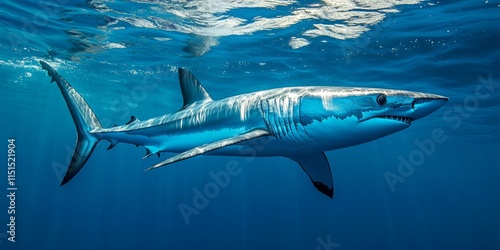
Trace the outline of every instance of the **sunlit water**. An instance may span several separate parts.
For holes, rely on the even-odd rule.
[[[7,162],[7,138],[15,138],[17,151],[16,244],[7,241],[7,226],[0,226],[0,249],[430,249],[496,249],[500,243],[499,165],[500,161],[500,56],[500,1],[286,1],[84,1],[64,0],[43,2],[32,1],[2,2],[0,23],[1,133],[4,149],[1,162]],[[39,65],[38,60],[46,61],[59,71],[84,97],[104,124],[125,124],[133,114],[142,120],[178,110],[182,103],[177,77],[177,67],[187,67],[194,73],[214,99],[276,87],[325,85],[393,88],[432,93],[449,97],[450,101],[442,108],[403,131],[369,143],[328,153],[335,183],[335,197],[330,199],[318,192],[298,165],[287,158],[197,157],[154,171],[142,171],[172,155],[168,154],[141,160],[145,149],[129,145],[119,145],[107,152],[108,142],[101,142],[81,172],[66,186],[60,187],[59,183],[76,138],[75,128],[59,91]],[[235,164],[238,170],[213,197],[193,205],[193,198],[214,182],[211,172],[216,174]],[[8,224],[7,167],[1,175],[0,224]],[[178,207],[193,207],[191,216],[183,216]]]

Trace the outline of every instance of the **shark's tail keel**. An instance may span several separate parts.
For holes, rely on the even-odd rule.
[[[48,75],[52,78],[51,82],[56,82],[61,92],[70,112],[76,127],[78,135],[77,136],[77,142],[67,171],[61,183],[63,185],[70,181],[80,170],[87,161],[100,139],[90,133],[93,130],[102,128],[102,127],[98,119],[90,107],[80,94],[61,76],[50,66],[46,62],[40,61],[43,69],[48,71]]]

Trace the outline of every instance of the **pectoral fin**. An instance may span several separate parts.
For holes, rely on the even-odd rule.
[[[331,198],[333,197],[334,190],[333,185],[333,180],[329,162],[327,158],[323,152],[312,152],[314,153],[303,154],[299,155],[289,156],[289,158],[297,162],[308,175],[316,188],[321,192]]]
[[[200,146],[184,152],[177,155],[168,159],[149,168],[146,171],[161,167],[179,161],[199,155],[218,149],[238,143],[244,141],[267,135],[270,133],[264,130],[254,130],[244,134],[221,140],[212,143],[206,144]]]

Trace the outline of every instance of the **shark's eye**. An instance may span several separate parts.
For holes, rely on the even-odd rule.
[[[387,102],[387,98],[385,94],[382,94],[376,97],[378,98],[376,99],[377,103],[381,106],[385,105]]]

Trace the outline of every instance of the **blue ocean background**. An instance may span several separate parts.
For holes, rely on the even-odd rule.
[[[27,0],[2,2],[0,6],[0,74],[1,160],[4,170],[0,170],[0,249],[398,249],[500,249],[500,1],[366,1],[296,1],[280,0],[258,1],[161,1],[135,0],[127,1]],[[450,97],[446,105],[403,131],[365,144],[326,153],[331,163],[336,195],[330,199],[316,190],[299,166],[287,158],[261,158],[200,156],[154,171],[143,170],[173,155],[168,153],[142,160],[145,149],[121,143],[108,152],[108,142],[100,143],[82,171],[66,186],[59,185],[76,139],[76,130],[60,92],[40,66],[38,60],[47,61],[80,92],[104,125],[125,124],[132,115],[145,119],[176,111],[183,105],[177,75],[177,67],[186,67],[194,73],[214,99],[270,88],[313,85],[376,87],[428,92]],[[16,243],[8,242],[7,141],[10,137],[16,139]],[[195,206],[196,193],[215,182],[209,173],[224,171],[228,164],[235,164],[240,171],[194,214],[183,216],[178,206]],[[440,131],[445,139],[426,152],[415,142],[432,140],[434,131]],[[402,159],[413,160],[415,169],[402,176],[398,169]],[[391,173],[405,180],[391,185],[387,178]]]

